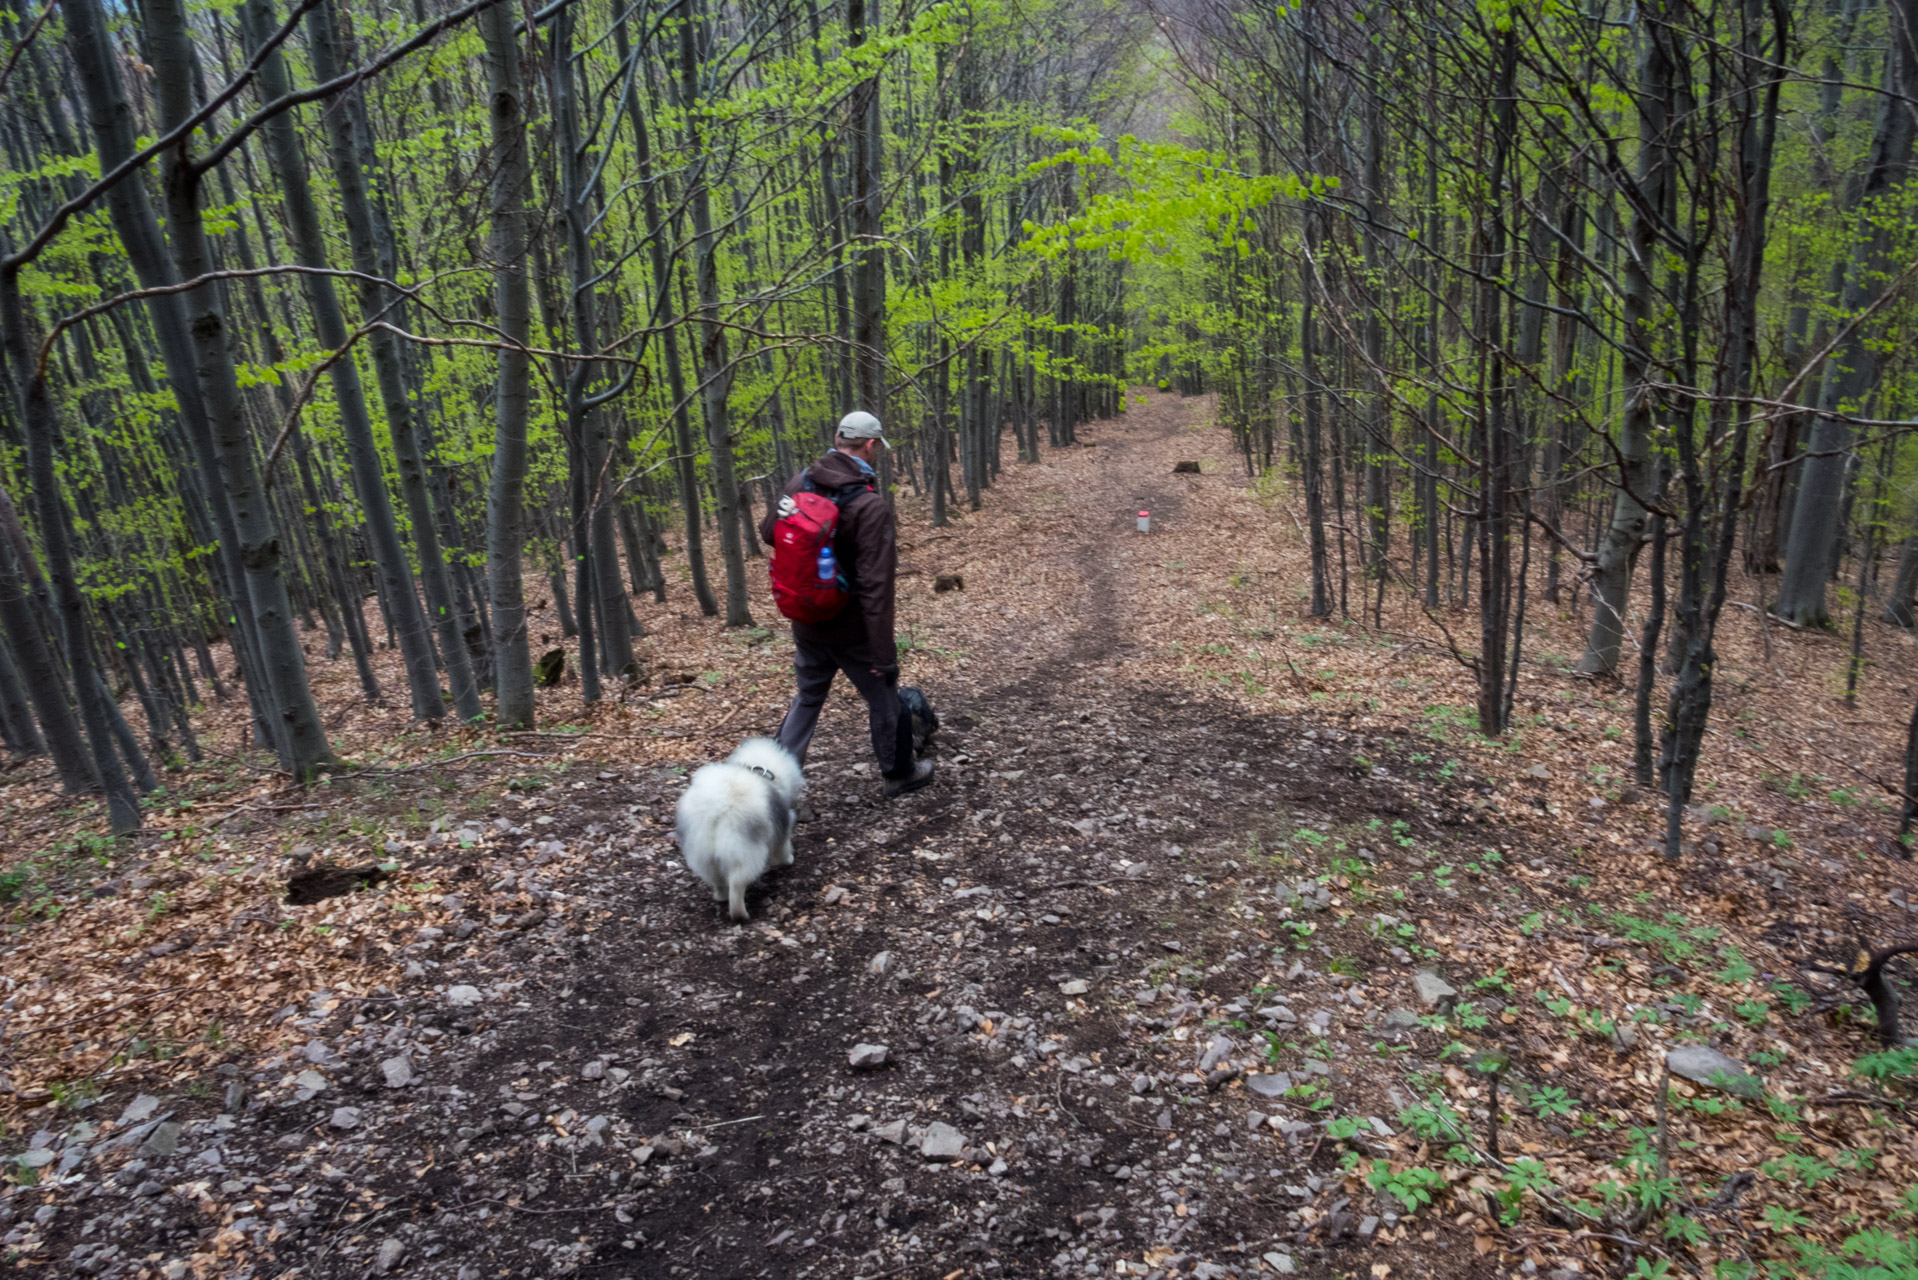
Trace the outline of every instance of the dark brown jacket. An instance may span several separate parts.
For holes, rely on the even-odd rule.
[[[894,626],[897,561],[896,522],[892,507],[875,491],[868,489],[842,503],[833,552],[854,590],[854,598],[839,615],[820,624],[794,623],[795,637],[836,649],[866,649],[862,658],[881,671],[896,675],[897,661]],[[788,482],[784,492],[790,495],[803,491],[809,474],[816,490],[829,497],[845,486],[877,483],[855,458],[834,450]],[[772,547],[777,508],[768,511],[759,528],[763,543]]]

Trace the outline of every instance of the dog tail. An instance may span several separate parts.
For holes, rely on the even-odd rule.
[[[746,905],[745,899],[747,883],[743,878],[732,878],[728,880],[729,910],[731,918],[736,921],[745,922],[750,918]]]

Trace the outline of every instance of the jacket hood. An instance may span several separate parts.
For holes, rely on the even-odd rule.
[[[862,467],[859,461],[849,455],[833,450],[811,465],[810,470],[814,483],[822,489],[833,489],[855,484],[871,484],[876,486],[876,475]]]

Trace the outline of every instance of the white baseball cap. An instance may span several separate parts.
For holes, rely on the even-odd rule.
[[[885,447],[890,448],[890,444],[884,437],[880,421],[871,413],[856,410],[845,415],[838,423],[836,433],[838,437],[850,439],[877,439]]]

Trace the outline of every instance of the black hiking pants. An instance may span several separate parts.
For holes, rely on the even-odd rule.
[[[872,747],[884,779],[898,780],[910,777],[914,764],[910,718],[902,714],[897,691],[897,675],[887,678],[872,674],[877,663],[867,643],[835,644],[801,633],[801,627],[794,627],[796,694],[775,738],[779,744],[803,763],[836,673],[842,670],[868,705]]]

